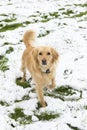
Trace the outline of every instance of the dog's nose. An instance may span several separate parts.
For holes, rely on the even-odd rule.
[[[42,65],[47,65],[46,59],[43,59],[42,61]]]

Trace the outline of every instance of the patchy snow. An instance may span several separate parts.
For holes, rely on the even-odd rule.
[[[71,130],[76,128],[80,130],[87,130],[87,1],[85,0],[49,0],[20,0],[5,0],[0,2],[0,56],[5,55],[9,60],[8,62],[9,70],[2,72],[0,69],[0,130],[40,130],[38,129],[47,130]],[[57,66],[56,81],[57,87],[68,85],[77,90],[77,93],[71,97],[68,96],[69,102],[66,97],[64,102],[61,99],[47,96],[45,96],[48,106],[45,108],[41,108],[37,111],[37,102],[38,102],[36,93],[31,92],[32,88],[27,88],[25,89],[15,83],[16,78],[20,77],[22,74],[20,70],[21,62],[21,58],[23,51],[25,47],[23,43],[21,42],[23,34],[27,29],[34,29],[36,32],[38,37],[36,41],[35,46],[44,45],[48,45],[54,47],[59,53],[60,57],[59,62]],[[9,116],[10,113],[13,113],[15,108],[22,108],[25,115],[32,115],[32,123],[24,125],[16,121]],[[46,120],[44,121],[39,120],[34,114],[34,112],[48,112],[46,111],[58,113],[61,115],[59,117],[49,121]],[[21,23],[24,25],[12,30],[7,29],[7,31],[1,31],[1,28],[7,25],[16,24]],[[11,46],[15,50],[9,54],[6,54],[6,50]],[[23,101],[22,98],[27,95],[31,98]],[[10,22],[5,22],[6,19],[10,19],[14,20]],[[80,100],[72,100],[71,98],[77,99],[80,95]],[[81,16],[76,16],[83,12],[84,14]],[[7,103],[7,105],[2,105],[2,102]],[[33,82],[31,82],[32,87],[34,88]],[[9,43],[9,45],[4,45],[4,43]],[[31,23],[27,25],[27,21]],[[43,35],[40,38],[39,35],[41,34]],[[58,12],[58,17],[56,13],[56,12]],[[78,92],[82,92],[81,96],[80,93]],[[28,74],[27,78],[30,75]]]

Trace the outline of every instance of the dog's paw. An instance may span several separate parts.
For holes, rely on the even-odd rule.
[[[46,107],[47,106],[47,102],[43,102],[45,103],[41,103],[42,108],[43,107]]]
[[[48,106],[47,102],[44,102],[43,104],[39,102],[37,104],[37,109],[41,109],[39,108],[44,107]]]
[[[57,84],[52,84],[51,86],[50,84],[48,88],[51,90],[55,89],[56,85]]]

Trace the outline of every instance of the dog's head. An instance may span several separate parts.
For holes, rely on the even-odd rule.
[[[35,48],[33,54],[35,58],[35,59],[38,64],[39,65],[44,68],[48,68],[51,67],[52,64],[57,62],[59,56],[57,51],[54,49],[50,47],[37,47],[39,48]]]

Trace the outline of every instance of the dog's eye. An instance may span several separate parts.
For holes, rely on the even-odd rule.
[[[39,55],[42,55],[42,52],[39,52]]]
[[[47,55],[50,55],[50,52],[47,52]]]

